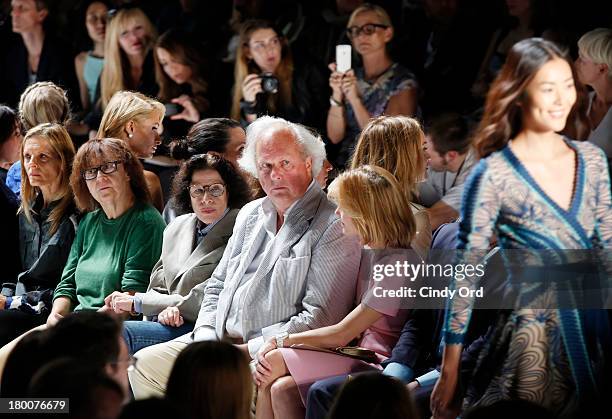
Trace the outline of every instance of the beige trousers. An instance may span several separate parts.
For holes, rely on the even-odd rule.
[[[137,360],[135,368],[129,371],[129,380],[134,396],[136,400],[146,399],[152,397],[164,398],[168,380],[175,361],[179,354],[190,342],[177,338],[177,339],[143,348],[134,355]]]

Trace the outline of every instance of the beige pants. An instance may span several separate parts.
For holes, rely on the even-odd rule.
[[[129,371],[129,380],[134,396],[136,400],[146,399],[152,397],[164,398],[166,386],[174,363],[179,354],[190,342],[182,337],[180,337],[174,340],[150,346],[142,349],[134,354],[137,360],[136,367]]]

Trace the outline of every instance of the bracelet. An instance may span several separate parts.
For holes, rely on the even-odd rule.
[[[250,102],[248,102],[243,100],[241,101],[240,102],[240,109],[246,114],[252,114],[256,115],[257,114],[256,105],[256,101]]]
[[[338,107],[342,107],[343,105],[344,104],[340,101],[337,101],[337,100],[332,97],[334,96],[330,96],[330,105],[333,106]]]

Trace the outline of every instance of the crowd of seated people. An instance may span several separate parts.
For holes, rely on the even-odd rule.
[[[164,414],[182,418],[329,418],[572,417],[595,414],[612,390],[612,317],[609,312],[612,189],[610,179],[612,140],[612,30],[594,13],[587,26],[568,26],[541,1],[498,0],[479,9],[464,1],[393,2],[256,0],[227,3],[227,10],[207,16],[196,0],[74,0],[58,3],[45,0],[1,0],[0,53],[0,207],[5,245],[0,297],[0,397],[70,398],[70,417],[130,418]],[[407,276],[385,273],[383,282],[372,273],[372,265],[436,263],[441,254],[453,255],[453,263],[485,266],[484,278],[450,276],[446,290],[457,295],[439,299],[437,306],[420,306],[406,298],[380,297],[415,285]],[[567,306],[555,280],[587,285],[592,273],[578,254],[597,255],[600,293],[595,307]],[[542,266],[532,268],[547,279],[529,283],[509,268],[509,257],[516,251],[537,251],[542,265],[560,267],[553,278]],[[351,68],[340,68],[332,50],[339,44],[351,45]],[[475,295],[482,288],[504,303],[488,311]],[[530,272],[532,259],[525,259],[519,273]]]

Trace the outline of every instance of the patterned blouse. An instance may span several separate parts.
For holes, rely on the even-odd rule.
[[[394,63],[379,77],[372,84],[365,79],[365,72],[363,67],[359,67],[354,71],[357,79],[357,88],[363,104],[373,118],[382,115],[387,107],[389,100],[395,95],[404,90],[418,87],[414,74],[404,67],[397,63]],[[334,162],[336,167],[344,168],[352,154],[361,130],[359,127],[355,114],[350,104],[345,102],[345,107],[346,129],[345,136],[341,142],[337,157]]]

